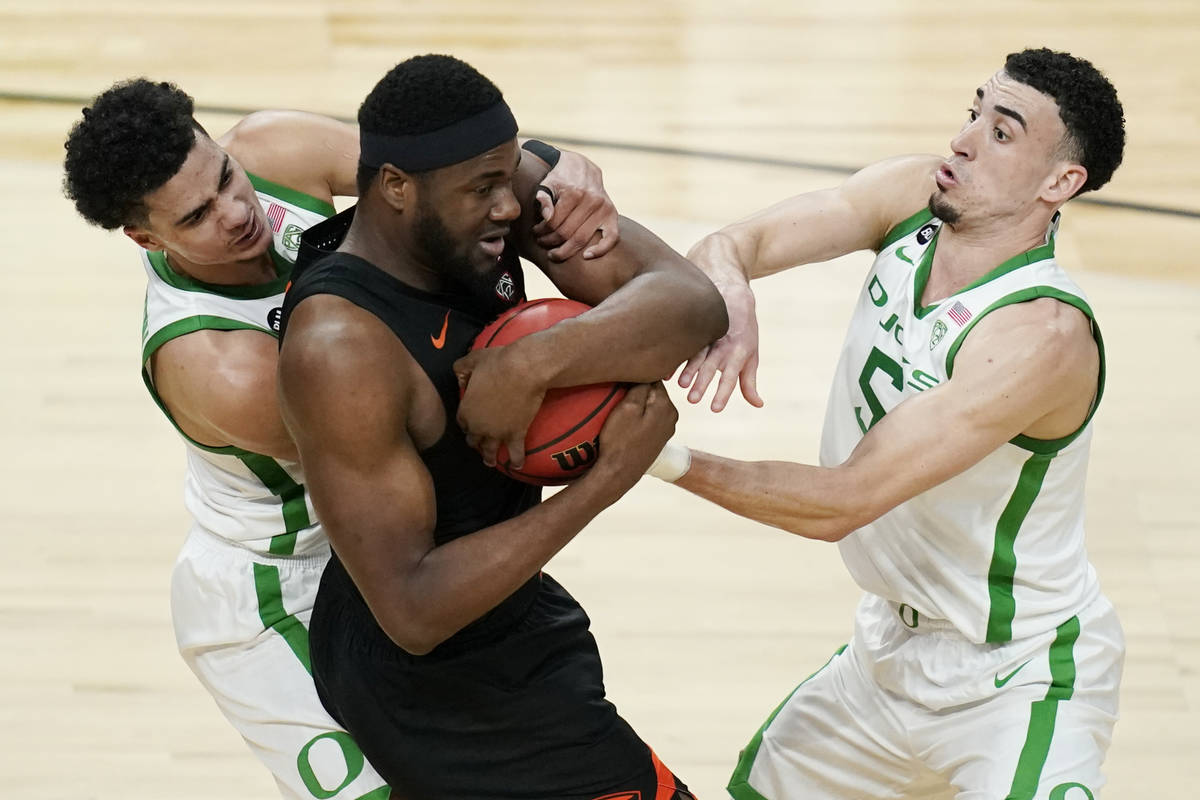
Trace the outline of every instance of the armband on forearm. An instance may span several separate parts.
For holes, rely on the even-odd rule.
[[[654,461],[647,470],[646,474],[668,482],[673,483],[687,473],[691,466],[691,452],[688,447],[673,441],[668,441]]]
[[[557,164],[562,153],[556,148],[537,139],[529,139],[521,145],[522,149],[526,150],[544,161],[553,169]]]

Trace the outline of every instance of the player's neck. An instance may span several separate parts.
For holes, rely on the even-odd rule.
[[[409,286],[429,292],[438,292],[444,289],[439,275],[416,257],[410,242],[402,235],[402,229],[394,220],[378,219],[364,201],[360,201],[345,237],[338,250],[363,259]]]
[[[1031,218],[1021,223],[1013,224],[1006,221],[995,221],[983,226],[951,226],[945,223],[939,233],[928,282],[920,302],[924,306],[941,300],[965,288],[1008,260],[1045,243],[1046,222]]]
[[[277,278],[277,272],[269,250],[258,256],[248,260],[215,264],[196,264],[169,250],[164,253],[171,270],[182,276],[207,284],[234,286],[258,285],[268,283]]]

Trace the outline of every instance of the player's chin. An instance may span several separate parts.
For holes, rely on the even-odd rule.
[[[492,255],[477,247],[469,256],[468,261],[475,276],[482,279],[490,275],[496,267],[499,256]]]

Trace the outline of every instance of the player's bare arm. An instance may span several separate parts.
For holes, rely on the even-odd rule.
[[[758,334],[754,296],[748,281],[804,264],[821,262],[860,250],[877,248],[890,228],[925,205],[934,186],[931,175],[941,161],[937,156],[903,156],[882,161],[860,170],[837,187],[797,195],[705,237],[689,251],[688,256],[717,286],[729,310],[729,331],[721,339],[693,354],[678,377],[679,386],[689,388],[688,401],[698,404],[718,371],[721,375],[711,406],[713,411],[722,411],[738,382],[748,403],[761,408],[763,402],[757,390]]]
[[[1087,418],[1097,389],[1099,354],[1088,319],[1076,309],[1048,298],[1001,308],[981,320],[959,350],[951,380],[900,404],[873,427],[841,466],[825,468],[778,461],[744,462],[694,452],[691,468],[676,484],[741,515],[808,538],[836,541],[911,498],[959,474],[1020,433],[1036,439],[1062,438],[1076,431]]]
[[[292,461],[297,460],[297,451],[277,411],[275,376],[278,346],[273,336],[257,331],[227,331],[201,330],[171,340],[160,347],[151,357],[149,368],[157,393],[183,432],[199,443],[213,447],[235,446],[252,452]]]
[[[378,319],[340,298],[320,295],[301,302],[293,312],[280,358],[280,387],[283,415],[295,436],[315,507],[337,552],[381,627],[400,648],[422,655],[501,602],[532,576],[597,514],[615,501],[635,483],[674,429],[676,414],[660,385],[636,387],[610,417],[603,433],[604,453],[592,470],[567,488],[519,516],[436,547],[433,538],[437,507],[432,480],[418,452],[439,439],[447,422],[435,389],[403,346]]]
[[[359,154],[359,133],[357,127],[325,116],[297,111],[267,110],[250,114],[219,139],[219,143],[248,171],[272,181],[328,202],[335,196],[356,196],[357,192],[355,180]]]
[[[539,266],[566,296],[595,306],[592,310],[505,347],[472,352],[455,364],[456,371],[467,387],[459,412],[459,424],[476,441],[486,463],[494,464],[499,443],[506,443],[513,466],[523,465],[524,435],[547,389],[608,381],[648,382],[664,379],[694,350],[724,333],[727,321],[722,302],[714,287],[693,265],[648,231],[629,219],[623,219],[623,238],[609,253],[585,263],[581,253],[564,262],[554,262],[535,239],[532,195],[546,167],[523,158],[514,187],[523,209],[515,228],[521,254]]]
[[[925,205],[934,186],[932,175],[941,157],[921,155],[898,157],[875,163],[853,174],[837,187],[796,195],[706,237],[691,249],[688,256],[716,282],[761,278],[796,266],[824,261],[859,250],[876,249],[890,228]]]

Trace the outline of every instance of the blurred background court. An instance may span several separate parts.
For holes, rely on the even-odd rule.
[[[4,459],[0,466],[0,796],[18,798],[275,798],[274,785],[176,655],[168,614],[169,569],[188,525],[181,499],[182,447],[137,377],[143,277],[129,240],[86,226],[60,194],[62,141],[86,100],[118,79],[138,75],[175,81],[197,99],[200,120],[216,136],[251,109],[297,108],[350,118],[376,79],[397,61],[421,52],[450,52],[471,62],[503,88],[525,134],[572,146],[599,163],[617,206],[683,251],[706,232],[793,193],[830,185],[855,166],[903,152],[946,153],[977,87],[1017,48],[1044,45],[1086,56],[1111,76],[1126,107],[1129,141],[1124,164],[1108,187],[1066,208],[1057,255],[1088,292],[1105,331],[1110,383],[1098,416],[1088,497],[1090,554],[1125,626],[1128,646],[1121,715],[1108,763],[1110,798],[1185,797],[1200,783],[1200,472],[1194,455],[1200,445],[1200,280],[1194,252],[1200,233],[1200,10],[1194,0],[1015,0],[1009,4],[791,1],[529,2],[334,0],[0,0],[0,220],[4,244],[0,358]],[[720,798],[738,752],[777,703],[849,636],[857,595],[834,549],[736,518],[666,485],[645,481],[573,542],[549,568],[588,607],[606,662],[610,696],[659,753],[704,799]],[[828,386],[851,306],[871,256],[859,254],[758,283],[766,409],[682,407],[681,437],[696,446],[736,457],[814,460]]]

